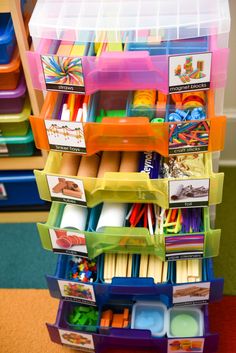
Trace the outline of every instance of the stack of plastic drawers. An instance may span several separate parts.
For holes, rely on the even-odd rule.
[[[212,152],[223,150],[226,119],[222,114],[223,97],[227,74],[230,15],[227,1],[202,0],[98,1],[62,1],[38,0],[30,22],[30,31],[36,51],[27,53],[35,88],[48,90],[40,116],[31,116],[31,123],[37,147],[50,152],[44,171],[35,171],[40,196],[45,200],[53,201],[47,224],[37,224],[43,247],[60,255],[55,274],[47,277],[50,294],[60,300],[56,324],[46,324],[52,341],[83,351],[108,352],[198,352],[213,353],[217,351],[218,335],[209,332],[208,303],[221,299],[223,290],[223,279],[214,278],[212,258],[218,255],[221,231],[212,229],[210,223],[210,207],[222,201],[223,174],[212,170]]]
[[[31,156],[35,151],[33,136],[30,126],[29,119],[31,112],[31,108],[27,92],[25,79],[16,42],[15,34],[10,13],[0,13],[0,156],[1,160],[0,163],[4,164],[4,157]],[[34,175],[32,171],[9,171],[0,171],[0,210],[12,210],[13,205],[17,207],[24,205],[28,207],[34,205],[46,204],[39,198]],[[11,168],[14,169],[14,164]]]

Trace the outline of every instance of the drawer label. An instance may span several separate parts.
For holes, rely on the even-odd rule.
[[[46,175],[47,179],[48,186],[52,201],[56,201],[68,203],[77,204],[86,207],[87,203],[86,202],[85,189],[84,191],[83,181],[78,179],[67,177],[60,177],[52,175]]]
[[[58,285],[60,289],[61,295],[62,296],[64,300],[68,300],[81,303],[82,304],[92,305],[96,305],[96,299],[95,297],[93,285],[79,282],[62,280],[58,280]]]
[[[5,189],[5,187],[3,183],[0,183],[0,200],[6,200],[7,198],[7,193]]]
[[[78,57],[63,56],[51,55],[41,55],[41,60],[44,77],[46,88],[48,90],[58,91],[62,92],[71,93],[85,93],[85,86],[83,70],[82,63],[82,59]]]
[[[210,130],[210,121],[204,121],[197,122],[185,123],[175,124],[169,124],[169,155],[183,154],[208,151],[209,140]]]
[[[169,56],[169,93],[177,93],[191,91],[196,91],[209,89],[210,87],[211,69],[212,55],[211,51],[206,53],[202,53],[183,55],[177,55]]]
[[[84,135],[83,124],[79,122],[58,121],[54,120],[45,120],[45,126],[49,145],[51,150],[74,153],[82,153],[86,154],[86,145]]]
[[[177,306],[179,305],[183,305],[206,304],[209,302],[210,290],[210,282],[196,282],[198,283],[179,285],[173,286],[173,305]]]
[[[187,234],[183,235],[165,236],[165,256],[167,261],[173,261],[181,259],[202,258],[204,253],[204,241],[205,237],[204,233],[200,234]]]
[[[58,253],[77,256],[88,257],[85,234],[73,231],[68,231],[64,229],[49,229],[49,233],[51,241],[53,252]]]
[[[87,334],[80,332],[76,332],[60,329],[58,329],[61,341],[61,343],[66,345],[76,347],[78,351],[79,350],[83,351],[84,352],[95,352],[94,342],[93,339],[93,335],[91,334]]]
[[[195,352],[202,353],[204,349],[204,338],[175,338],[171,339],[168,339],[168,348],[167,352],[170,353],[174,353],[172,352],[178,353]]]
[[[211,179],[207,178],[202,179],[170,180],[168,189],[169,195],[169,208],[201,207],[208,206],[209,200],[209,196],[210,180]]]

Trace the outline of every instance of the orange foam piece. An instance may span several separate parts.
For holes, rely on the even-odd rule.
[[[124,320],[128,320],[129,316],[129,310],[130,309],[126,308],[124,310],[123,316]]]
[[[128,327],[129,321],[128,320],[124,320],[123,324],[123,328]]]
[[[112,320],[113,316],[113,314],[112,310],[108,309],[110,310],[107,310],[102,313],[102,318],[105,319]]]

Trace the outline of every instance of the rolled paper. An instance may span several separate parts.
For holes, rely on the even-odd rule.
[[[122,172],[137,172],[138,170],[140,154],[139,152],[131,152],[125,151],[127,152],[122,152],[121,157],[121,159],[119,171]]]
[[[119,171],[120,163],[120,152],[114,152],[106,151],[102,153],[102,155],[101,160],[97,176],[99,178],[103,178],[105,172],[115,172]]]
[[[96,230],[101,232],[103,227],[123,227],[125,224],[125,218],[127,211],[128,204],[118,203],[104,203],[102,207],[101,213],[98,222]]]
[[[64,188],[62,192],[63,194],[64,195],[80,199],[81,198],[83,194],[82,191],[79,190],[77,191],[72,190]]]
[[[160,155],[154,152],[145,152],[141,153],[141,156],[139,164],[139,170],[141,173],[145,173],[149,174],[150,179],[154,179],[158,178],[159,174]]]
[[[79,156],[75,154],[64,153],[62,157],[61,164],[59,172],[59,174],[65,175],[74,176],[78,173],[77,172],[79,166],[80,160],[80,156]]]
[[[80,165],[77,174],[77,176],[82,177],[96,177],[100,160],[100,156],[97,154],[95,154],[91,156],[83,156],[81,159]]]
[[[88,209],[85,207],[83,207],[75,205],[69,205],[69,204],[65,206],[63,214],[61,220],[60,228],[71,228],[83,231],[86,229],[86,226],[88,214]]]

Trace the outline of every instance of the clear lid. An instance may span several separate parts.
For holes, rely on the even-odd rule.
[[[38,0],[29,24],[31,36],[37,38],[44,38],[84,42],[92,41],[93,42],[105,41],[114,42],[156,42],[162,40],[170,40],[190,38],[224,33],[228,33],[230,29],[230,17],[228,0]]]

